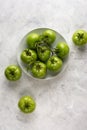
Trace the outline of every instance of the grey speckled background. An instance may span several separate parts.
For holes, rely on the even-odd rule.
[[[76,47],[72,44],[71,38],[74,31],[78,29],[83,29],[87,30],[87,1],[85,0],[43,0],[45,1],[39,0],[0,0],[0,130],[87,130],[87,45],[81,49]],[[67,41],[70,47],[71,52],[70,55],[69,64],[67,69],[64,74],[60,79],[55,79],[50,81],[40,81],[34,80],[28,77],[23,73],[22,78],[18,81],[13,83],[6,80],[4,76],[4,69],[10,64],[17,64],[16,57],[16,51],[20,41],[24,35],[33,29],[39,27],[46,27],[54,29],[62,34]],[[34,97],[37,103],[37,107],[34,113],[27,115],[20,112],[17,106],[18,101],[21,96],[26,94]]]

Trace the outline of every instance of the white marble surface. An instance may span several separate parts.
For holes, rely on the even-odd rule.
[[[87,47],[80,49],[74,46],[71,40],[72,35],[74,31],[81,28],[87,30],[87,1],[85,0],[43,0],[45,1],[39,0],[0,0],[0,130],[87,130]],[[16,57],[16,51],[20,41],[25,34],[31,30],[40,27],[48,27],[54,29],[62,34],[65,38],[70,46],[70,51],[71,49],[70,55],[69,64],[67,69],[64,74],[60,79],[55,79],[50,81],[40,81],[34,80],[28,77],[23,73],[21,80],[13,83],[6,80],[4,73],[4,69],[10,64],[17,64]],[[36,101],[37,105],[36,110],[31,114],[27,115],[20,112],[17,106],[18,99],[24,95],[30,95],[34,97]]]

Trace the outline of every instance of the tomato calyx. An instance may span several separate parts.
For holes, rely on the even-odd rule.
[[[28,48],[28,50],[24,50],[27,56],[31,56],[31,52],[29,50]]]
[[[30,106],[28,102],[25,102],[24,108],[25,107],[27,109],[29,109]]]
[[[42,69],[41,68],[41,67],[38,63],[36,66],[37,71],[38,70]]]
[[[53,58],[50,60],[52,64],[54,64],[58,62]]]
[[[80,34],[82,33],[77,33],[77,36],[79,40],[84,38],[84,33]]]
[[[13,71],[12,70],[9,74],[13,76],[15,75],[15,72]]]
[[[55,60],[53,59],[51,59],[51,63],[54,64],[55,62]]]

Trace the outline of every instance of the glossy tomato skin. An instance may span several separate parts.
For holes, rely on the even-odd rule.
[[[37,53],[39,58],[42,62],[46,62],[49,58],[51,53],[49,48],[46,46],[40,46],[42,47],[38,48],[38,52]]]
[[[30,96],[24,96],[20,98],[18,102],[18,106],[21,111],[25,113],[30,113],[34,111],[36,107],[36,103],[32,97]]]
[[[21,53],[21,60],[25,63],[29,63],[33,61],[36,61],[37,57],[37,55],[35,51],[30,49],[26,49],[22,51],[24,52]]]
[[[79,46],[83,45],[87,43],[87,32],[84,30],[78,30],[73,34],[72,39],[75,45]]]
[[[5,70],[5,72],[4,72],[7,79],[11,81],[16,81],[20,79],[22,75],[22,71],[19,66],[15,65],[9,65]]]
[[[26,40],[27,44],[30,49],[36,49],[36,44],[38,43],[39,39],[39,35],[36,33],[30,33],[26,38]]]
[[[48,29],[44,31],[42,35],[43,37],[44,42],[45,42],[49,45],[50,45],[54,42],[56,38],[56,33],[52,30]]]
[[[46,75],[47,70],[46,66],[43,62],[39,61],[36,61],[33,66],[32,69],[32,75],[37,78],[44,78]]]
[[[53,72],[59,72],[61,69],[63,64],[61,59],[56,56],[52,56],[48,59],[47,64],[47,69]]]
[[[62,59],[66,58],[69,54],[69,49],[70,51],[68,44],[64,43],[65,42],[61,42],[57,44],[56,47],[56,53],[58,57]]]

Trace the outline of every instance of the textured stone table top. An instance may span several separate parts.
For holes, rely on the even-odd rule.
[[[45,1],[39,0],[0,0],[0,130],[87,130],[87,45],[81,49],[74,46],[71,39],[73,32],[79,29],[83,29],[87,30],[87,1],[85,0],[43,0]],[[51,28],[61,33],[67,41],[70,47],[70,57],[69,61],[68,66],[62,77],[60,79],[56,78],[50,81],[40,81],[32,79],[28,77],[23,73],[22,78],[18,81],[13,83],[6,80],[4,73],[4,69],[10,64],[17,64],[16,57],[16,51],[20,41],[24,35],[33,29],[37,28],[40,27],[46,27]],[[36,110],[31,114],[27,115],[20,112],[17,105],[19,98],[24,95],[30,95],[34,97],[36,101],[37,105]]]

